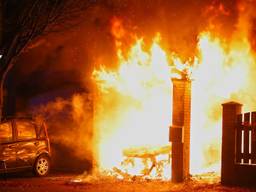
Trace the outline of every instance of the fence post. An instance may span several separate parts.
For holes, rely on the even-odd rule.
[[[221,163],[221,183],[224,184],[235,184],[235,183],[236,174],[234,169],[235,167],[235,129],[237,125],[237,115],[241,114],[242,105],[239,103],[233,102],[230,102],[222,104],[223,109],[222,116],[222,142]]]
[[[178,79],[172,78],[173,88],[173,106],[172,121],[172,125],[170,128],[170,140],[172,143],[172,182],[181,182],[190,175],[190,169],[189,165],[190,161],[190,125],[191,103],[191,81],[185,78]]]

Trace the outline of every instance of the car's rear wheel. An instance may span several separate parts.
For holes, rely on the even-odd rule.
[[[48,156],[44,155],[40,155],[36,160],[34,166],[34,173],[38,176],[45,176],[49,173],[50,167],[50,160]]]

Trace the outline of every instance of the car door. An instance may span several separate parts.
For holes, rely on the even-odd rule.
[[[1,172],[6,171],[5,169],[11,170],[9,169],[15,169],[17,165],[16,162],[16,147],[17,145],[14,140],[14,129],[13,129],[11,121],[7,122],[5,122],[0,124],[0,170]]]
[[[22,167],[29,167],[33,166],[33,163],[35,159],[37,154],[37,150],[38,142],[36,138],[36,132],[35,125],[29,121],[25,120],[15,120],[16,137],[17,143],[17,149],[16,147],[17,152],[16,157],[17,155],[17,166],[21,168]]]

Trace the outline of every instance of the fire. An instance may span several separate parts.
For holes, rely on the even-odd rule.
[[[170,76],[170,72],[171,68],[168,64],[168,59],[166,54],[155,39],[149,52],[143,51],[143,41],[139,39],[131,49],[127,60],[119,51],[119,58],[120,64],[119,69],[115,72],[108,71],[104,68],[94,72],[94,76],[100,87],[100,95],[97,101],[99,104],[96,114],[96,130],[98,146],[99,168],[111,170],[113,167],[117,167],[121,162],[127,165],[124,172],[140,175],[143,168],[130,165],[135,164],[144,164],[145,168],[151,163],[150,158],[138,158],[132,159],[128,157],[126,160],[123,155],[125,149],[135,148],[138,152],[150,150],[155,147],[161,149],[169,145],[168,140],[170,120],[171,120],[171,101],[170,97],[171,93]],[[165,156],[167,162],[170,154],[165,153],[157,157]]]
[[[159,36],[154,39],[150,50],[146,51],[143,47],[143,40],[139,39],[130,50],[127,58],[118,48],[119,68],[113,72],[104,67],[94,71],[93,75],[98,87],[95,122],[95,145],[97,149],[97,166],[100,170],[122,178],[132,175],[140,175],[153,178],[169,179],[171,174],[170,160],[171,148],[169,141],[169,128],[172,118],[172,86],[171,77],[180,77],[182,70],[191,75],[192,83],[191,146],[191,173],[194,174],[209,171],[220,171],[221,127],[221,104],[229,99],[239,99],[236,95],[247,83],[249,67],[253,60],[250,50],[250,46],[247,40],[236,39],[228,43],[214,36],[210,33],[200,33],[198,44],[198,55],[186,64],[173,54],[168,54],[161,48]]]
[[[249,66],[252,62],[253,56],[251,55],[248,41],[235,40],[229,44],[221,41],[221,39],[214,37],[209,33],[203,33],[200,37],[199,44],[200,60],[193,70],[192,98],[191,135],[191,173],[201,173],[207,171],[220,171],[220,167],[221,131],[221,104],[230,99],[239,100],[235,95],[240,92],[247,83]]]

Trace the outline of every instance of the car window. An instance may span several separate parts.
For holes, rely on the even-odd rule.
[[[17,137],[18,140],[21,140],[32,139],[36,138],[36,135],[35,126],[31,123],[27,121],[23,121],[19,120],[21,121],[16,121]]]
[[[40,126],[38,126],[38,137],[41,138],[45,138],[46,136],[45,130],[44,129],[44,125],[43,124]]]
[[[7,122],[5,123],[0,124],[0,143],[4,143],[12,141],[12,127],[10,123]]]

